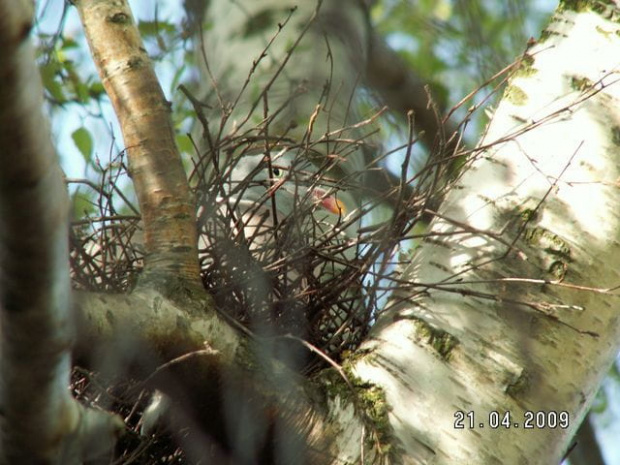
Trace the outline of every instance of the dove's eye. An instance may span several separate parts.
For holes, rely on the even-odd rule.
[[[288,168],[283,165],[279,164],[277,165],[272,165],[272,174],[274,178],[281,178],[285,176],[287,172]]]

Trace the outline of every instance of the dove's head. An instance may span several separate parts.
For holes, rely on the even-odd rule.
[[[284,149],[267,154],[261,153],[248,153],[222,164],[215,184],[217,191],[217,201],[215,207],[215,226],[213,236],[224,236],[232,238],[243,238],[250,249],[257,252],[260,259],[268,260],[273,254],[274,247],[291,251],[302,244],[335,242],[342,243],[356,236],[359,223],[355,196],[324,173],[325,169],[317,166],[305,157],[298,156],[293,149]],[[349,252],[354,255],[354,246]]]
[[[248,207],[252,204],[256,208],[271,208],[284,216],[308,210],[321,214],[332,215],[332,222],[341,219],[355,208],[352,197],[318,167],[306,159],[295,155],[293,151],[284,149],[278,152],[267,155],[261,153],[244,155],[230,168],[224,173],[225,183],[225,195],[229,202]]]

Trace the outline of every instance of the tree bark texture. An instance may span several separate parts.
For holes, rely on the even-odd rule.
[[[471,157],[471,166],[451,190],[422,249],[403,266],[403,286],[380,317],[362,349],[368,352],[354,365],[354,374],[384,390],[393,443],[406,463],[421,463],[559,463],[618,350],[618,258],[618,139],[620,91],[615,57],[620,53],[617,23],[608,19],[612,11],[597,12],[587,7],[576,12],[561,6],[538,44],[528,49],[507,88],[483,140]],[[350,461],[359,460],[359,451],[343,455]],[[566,412],[569,420],[556,427],[561,412]]]
[[[122,422],[115,416],[86,409],[72,398],[68,389],[71,366],[71,351],[75,333],[72,308],[68,259],[68,199],[62,175],[50,136],[48,123],[43,116],[43,92],[31,42],[29,38],[33,11],[29,2],[0,2],[0,78],[3,83],[0,93],[0,137],[2,165],[0,172],[0,360],[0,463],[76,464],[111,445],[122,428]]]
[[[73,2],[77,7],[93,57],[104,87],[113,105],[121,127],[129,162],[129,173],[134,183],[143,220],[146,255],[145,260],[145,274],[162,277],[178,276],[197,284],[200,280],[197,253],[197,235],[195,225],[195,205],[175,141],[169,108],[141,39],[127,1],[113,2],[80,0]]]

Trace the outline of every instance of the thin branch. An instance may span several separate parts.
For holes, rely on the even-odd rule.
[[[179,153],[176,147],[169,107],[158,82],[127,3],[123,0],[115,2],[99,2],[75,1],[95,63],[120,122],[129,159],[130,173],[135,186],[144,222],[146,257],[145,269],[146,273],[162,275],[173,274],[195,283],[199,282],[199,267],[197,253],[197,237],[195,223],[195,208]]]

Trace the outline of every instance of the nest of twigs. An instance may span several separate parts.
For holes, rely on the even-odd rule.
[[[377,296],[368,282],[368,272],[382,252],[376,241],[370,246],[364,242],[371,240],[357,233],[362,213],[350,215],[335,225],[326,223],[314,203],[305,201],[300,192],[294,195],[295,207],[284,216],[276,214],[267,187],[263,198],[253,200],[253,207],[240,213],[238,202],[246,196],[254,181],[251,177],[228,198],[222,197],[228,181],[220,169],[216,174],[209,166],[215,157],[210,151],[196,165],[192,174],[199,210],[197,214],[200,259],[204,285],[216,300],[219,310],[258,336],[298,338],[329,357],[339,360],[344,352],[354,350],[368,331]],[[124,292],[132,289],[143,266],[142,227],[138,216],[130,214],[134,207],[115,208],[110,194],[118,190],[112,181],[122,179],[126,165],[121,160],[116,160],[105,170],[102,183],[97,187],[93,204],[96,212],[73,224],[71,239],[71,264],[74,286],[79,289],[114,292]],[[240,137],[222,140],[216,148],[219,153],[234,153],[239,157],[265,147],[265,141]],[[331,185],[328,170],[318,170],[308,176],[304,183],[314,185]],[[289,147],[301,157],[305,156],[301,148]],[[250,234],[244,226],[250,223],[257,225]],[[272,149],[282,150],[280,145]]]
[[[307,372],[341,360],[348,352],[356,349],[369,331],[381,296],[391,290],[394,274],[391,259],[393,247],[408,235],[415,222],[411,220],[417,207],[411,197],[398,206],[390,223],[380,228],[367,228],[360,219],[377,205],[381,199],[362,202],[357,213],[326,223],[316,204],[308,201],[302,190],[293,195],[293,206],[286,215],[281,215],[272,197],[274,187],[259,176],[260,170],[232,189],[224,167],[214,168],[214,160],[231,153],[238,157],[263,151],[262,163],[273,172],[271,156],[286,149],[305,159],[313,146],[296,147],[289,141],[279,140],[273,143],[247,136],[219,139],[195,165],[191,177],[197,200],[198,249],[204,286],[214,298],[220,312],[256,337],[285,343],[287,353],[292,346],[303,349],[303,356],[294,362],[295,368]],[[104,174],[100,184],[86,183],[93,192],[91,214],[73,224],[70,238],[72,279],[76,289],[125,293],[134,287],[143,266],[142,228],[140,218],[117,186],[126,173],[122,155],[100,171]],[[146,398],[125,382],[93,382],[93,374],[77,370],[73,382],[74,394],[88,404],[102,405],[123,415],[130,432],[118,445],[115,463],[187,463],[178,445],[163,433],[145,439],[138,432],[138,419]],[[330,177],[330,167],[326,166],[305,174],[305,185],[354,189],[363,177],[352,174],[336,183]],[[256,192],[256,185],[262,186],[265,195],[249,197],[252,201],[241,209],[240,202],[251,192]],[[342,151],[360,150],[360,141],[338,144]],[[119,195],[122,207],[116,207]]]
[[[338,362],[347,351],[356,349],[369,329],[374,307],[374,296],[363,290],[363,281],[374,259],[369,255],[377,250],[364,253],[360,236],[351,237],[322,222],[315,205],[302,202],[288,215],[269,222],[271,208],[268,197],[251,213],[241,215],[232,202],[222,198],[222,181],[204,174],[195,187],[200,210],[196,213],[199,235],[199,253],[204,286],[215,299],[218,310],[256,336],[286,343],[285,353],[292,347],[303,348],[303,356],[294,362],[296,368],[307,371],[321,366],[326,356]],[[70,241],[72,278],[75,287],[86,291],[127,292],[135,286],[143,265],[142,227],[139,217],[124,208],[115,208],[110,193],[115,189],[103,183],[96,188],[93,204],[97,208],[89,216],[73,224]],[[118,444],[114,463],[187,463],[177,440],[162,432],[146,437],[140,436],[138,420],[147,400],[125,381],[97,381],[97,375],[76,369],[72,385],[75,395],[86,404],[102,406],[123,415],[129,431]],[[255,146],[246,139],[226,140],[220,150],[252,150]],[[261,226],[250,236],[242,226],[242,221],[256,221]],[[125,164],[117,161],[108,169],[123,172]],[[106,179],[122,179],[121,172]],[[202,168],[200,162],[196,167],[196,174]],[[243,190],[235,196],[243,198]]]
[[[240,207],[246,192],[252,189],[253,179],[238,187],[233,195],[223,199],[222,193],[230,189],[224,170],[203,169],[204,164],[213,163],[210,152],[196,167],[196,173],[209,173],[199,175],[198,201],[202,208],[199,216],[200,252],[204,284],[227,314],[258,335],[289,336],[302,339],[331,358],[339,359],[344,351],[355,349],[367,332],[373,310],[374,299],[363,291],[363,281],[373,260],[363,253],[363,239],[357,234],[361,213],[325,222],[325,217],[315,203],[305,198],[303,190],[288,193],[294,205],[286,215],[281,215],[279,206],[271,196],[279,194],[267,182],[262,189],[263,195],[252,197],[251,207]],[[265,148],[265,141],[246,138],[223,140],[218,150],[243,157]],[[272,152],[293,151],[303,160],[307,149],[280,144],[270,148],[257,169],[258,176],[271,165]],[[330,185],[328,170],[304,173],[303,183],[296,179],[296,185]],[[290,183],[289,179],[279,179],[282,184]]]

